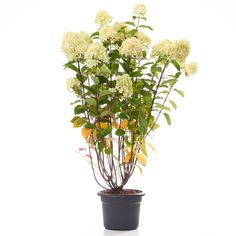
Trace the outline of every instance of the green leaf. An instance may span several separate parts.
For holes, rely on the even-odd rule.
[[[141,25],[138,27],[143,28],[149,29],[153,31],[153,28],[150,26],[145,25]]]
[[[142,18],[145,22],[147,19],[146,17],[140,17],[141,20]]]
[[[109,147],[105,149],[105,153],[108,155],[110,155],[112,153],[112,149],[113,148]]]
[[[98,145],[98,149],[101,153],[103,151],[104,147],[104,143],[103,142],[99,142]]]
[[[168,113],[163,113],[167,122],[168,125],[171,125],[171,119]]]
[[[178,89],[174,89],[180,96],[184,97],[184,92],[183,91]]]
[[[104,131],[104,136],[106,136],[112,132],[112,126],[109,126],[105,128]]]
[[[119,66],[119,64],[115,63],[116,64],[112,64],[111,69],[113,73],[114,73],[118,72]]]
[[[141,142],[140,149],[145,156],[148,157],[148,155],[145,142]]]
[[[174,60],[171,60],[171,62],[175,67],[179,72],[181,68],[179,64],[176,60],[172,59]]]
[[[150,96],[144,96],[143,98],[144,104],[149,105],[151,105],[152,101],[152,97]]]
[[[160,108],[161,109],[170,111],[170,108],[159,103],[155,103],[155,108]]]
[[[97,102],[95,98],[89,97],[90,98],[86,98],[86,102],[88,106],[96,106],[97,104]]]
[[[99,98],[99,103],[98,101],[99,105],[101,105],[108,104],[109,102],[109,100],[107,96],[104,96]]]
[[[180,77],[181,73],[182,72],[177,72],[174,77],[174,78],[178,79]]]
[[[119,114],[118,117],[118,118],[125,119],[129,119],[128,115],[125,113],[123,112]]]
[[[159,124],[155,124],[152,129],[153,130],[154,130],[160,127]]]
[[[150,129],[153,125],[154,121],[154,116],[152,114],[149,119],[148,126]]]
[[[86,110],[85,106],[81,105],[77,105],[74,109],[75,116],[77,114],[79,114],[84,113]]]
[[[146,58],[147,54],[147,51],[142,51],[142,54],[143,58]]]
[[[157,64],[155,64],[151,66],[151,73],[154,74],[157,72],[156,65]]]
[[[95,32],[89,36],[92,38],[95,36],[99,36],[99,32]]]
[[[115,133],[117,136],[124,136],[125,132],[125,131],[121,129],[117,129]]]
[[[112,112],[115,113],[119,112],[121,107],[121,104],[119,100],[117,99],[116,101],[115,99],[112,105]]]
[[[113,60],[111,61],[114,61],[120,57],[119,50],[116,49],[114,50],[113,51],[109,53],[109,57]]]
[[[170,102],[174,109],[178,108],[177,107],[176,103],[172,100],[167,100]]]
[[[141,110],[139,113],[138,119],[139,123],[139,125],[138,129],[140,133],[140,135],[142,135],[146,132],[147,126],[148,125],[147,122],[145,111]]]
[[[72,63],[74,62],[69,62],[64,65],[66,69],[67,68],[68,68],[72,70],[77,72],[78,74],[79,71],[77,67]]]
[[[135,23],[130,21],[125,22],[126,24],[136,27]]]
[[[107,110],[106,110],[102,112],[101,112],[100,116],[103,117],[111,114],[111,111]]]
[[[100,81],[99,80],[97,77],[96,77],[92,78],[92,79],[95,85],[98,85]]]
[[[88,123],[83,126],[86,128],[91,129],[95,129],[96,127],[96,125],[91,123]]]
[[[167,94],[169,92],[166,90],[162,90],[164,91],[159,92],[159,94]]]
[[[81,127],[85,122],[86,124],[86,118],[83,118],[76,116],[71,120],[71,123],[73,123],[73,127],[76,128]]]
[[[100,97],[112,94],[112,92],[108,90],[104,90],[102,91],[101,91],[99,95]]]
[[[89,86],[83,85],[83,87],[93,94],[96,94],[96,90],[93,86]]]
[[[107,83],[108,79],[104,76],[98,76],[100,84]]]

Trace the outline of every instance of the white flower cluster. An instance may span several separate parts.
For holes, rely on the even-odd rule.
[[[138,39],[144,47],[146,47],[150,45],[151,44],[151,40],[146,34],[141,31],[138,31],[137,33],[137,37]]]
[[[80,83],[78,79],[74,78],[69,78],[71,79],[67,79],[66,84],[68,91],[72,91],[73,87],[81,85],[80,84]]]
[[[112,19],[112,17],[105,11],[100,10],[97,14],[96,17],[95,22],[101,25],[101,26],[104,25],[108,24]]]
[[[82,31],[80,33],[70,32],[66,32],[64,35],[62,44],[61,48],[64,53],[65,53],[67,58],[69,61],[73,61],[82,57],[87,50],[89,46],[92,42],[91,38],[89,36],[86,32]]]
[[[197,63],[193,62],[192,62],[185,64],[184,67],[185,72],[187,76],[189,76],[193,75],[197,72],[198,68],[198,67]]]
[[[125,75],[117,76],[116,77],[116,85],[115,89],[120,93],[122,94],[122,99],[124,99],[124,100],[132,96],[133,92],[132,83],[132,81],[129,75],[127,74],[123,74]]]
[[[151,54],[151,57],[162,56],[169,56],[175,59],[181,64],[183,64],[188,55],[190,51],[190,45],[188,41],[186,40],[182,40],[172,41],[167,39],[159,42],[155,45],[153,46]]]
[[[134,7],[133,11],[133,15],[135,16],[139,16],[137,17],[141,16],[141,17],[146,15],[147,11],[147,10],[144,4],[140,3],[139,3]]]
[[[136,38],[135,37],[131,37],[124,40],[120,48],[119,49],[120,54],[127,57],[132,57],[141,58],[142,56],[142,52],[143,46],[140,41]]]
[[[114,27],[109,25],[103,25],[99,30],[100,39],[103,41],[111,40],[112,42],[115,38],[117,33]]]
[[[100,43],[99,42],[95,42],[91,44],[85,54],[86,63],[89,68],[91,68],[95,66],[100,62],[98,61],[104,62],[108,62],[109,59],[106,48]]]
[[[190,50],[190,45],[188,40],[178,40],[174,42],[172,54],[173,58],[174,58],[181,64],[185,62],[185,60],[189,54]]]
[[[171,53],[173,42],[167,39],[165,40],[159,41],[157,44],[152,47],[151,57],[162,56],[170,56],[171,54]]]

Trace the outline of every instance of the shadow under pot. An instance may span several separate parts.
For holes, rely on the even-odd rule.
[[[145,194],[139,190],[130,190],[126,189],[128,190],[123,190],[117,193],[115,193],[110,190],[106,190],[98,192],[98,194],[101,198],[103,211],[103,219],[105,228],[111,230],[134,230],[138,228],[139,224],[140,205],[142,198]]]

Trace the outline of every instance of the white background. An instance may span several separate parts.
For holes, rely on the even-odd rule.
[[[190,59],[199,62],[199,73],[191,79],[185,79],[180,87],[185,91],[185,99],[177,98],[178,109],[172,113],[172,126],[168,127],[164,122],[154,137],[153,143],[158,151],[151,154],[143,177],[136,174],[127,187],[142,189],[147,193],[143,200],[139,230],[131,232],[110,232],[103,229],[102,222],[101,203],[96,193],[100,190],[93,179],[90,168],[84,160],[76,152],[77,147],[85,145],[81,141],[79,130],[73,129],[69,121],[74,113],[69,104],[73,99],[65,87],[65,81],[69,74],[61,67],[66,61],[64,55],[59,51],[64,32],[85,30],[91,33],[95,29],[94,18],[99,9],[107,10],[117,20],[128,20],[136,1],[81,0],[40,0],[36,1],[22,0],[0,0],[0,139],[0,236],[17,235],[31,236],[44,235],[109,236],[113,235],[132,236],[157,235],[162,236],[211,236],[236,235],[236,157],[235,144],[236,120],[235,105],[236,99],[235,90],[236,80],[235,71],[236,37],[235,33],[236,25],[236,3],[232,0],[206,0],[202,1],[184,0],[170,0],[144,1],[148,9],[149,24],[156,30],[151,34],[154,42],[166,38],[189,38],[192,48]]]

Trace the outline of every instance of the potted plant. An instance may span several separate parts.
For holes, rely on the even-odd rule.
[[[97,31],[89,35],[85,32],[69,32],[65,33],[62,44],[62,50],[69,61],[64,65],[75,72],[74,77],[67,80],[67,88],[74,93],[76,100],[72,103],[75,115],[71,121],[75,128],[81,128],[81,132],[88,145],[88,149],[80,147],[80,151],[85,151],[84,155],[89,161],[96,181],[103,190],[98,193],[103,203],[104,226],[108,229],[119,230],[129,230],[138,228],[140,203],[144,192],[137,190],[124,189],[125,186],[136,169],[141,172],[147,161],[148,154],[147,147],[154,148],[146,141],[150,133],[159,128],[159,118],[163,116],[169,125],[171,124],[170,113],[171,107],[176,109],[176,103],[170,97],[172,90],[183,96],[183,92],[176,88],[178,81],[182,79],[182,75],[189,76],[196,72],[197,66],[195,62],[185,63],[190,50],[190,46],[188,40],[181,40],[173,41],[168,39],[160,41],[152,47],[149,54],[151,39],[142,31],[147,30],[153,30],[151,26],[146,25],[146,7],[140,3],[134,7],[132,21],[112,23],[112,18],[106,11],[99,11],[96,17]]]

